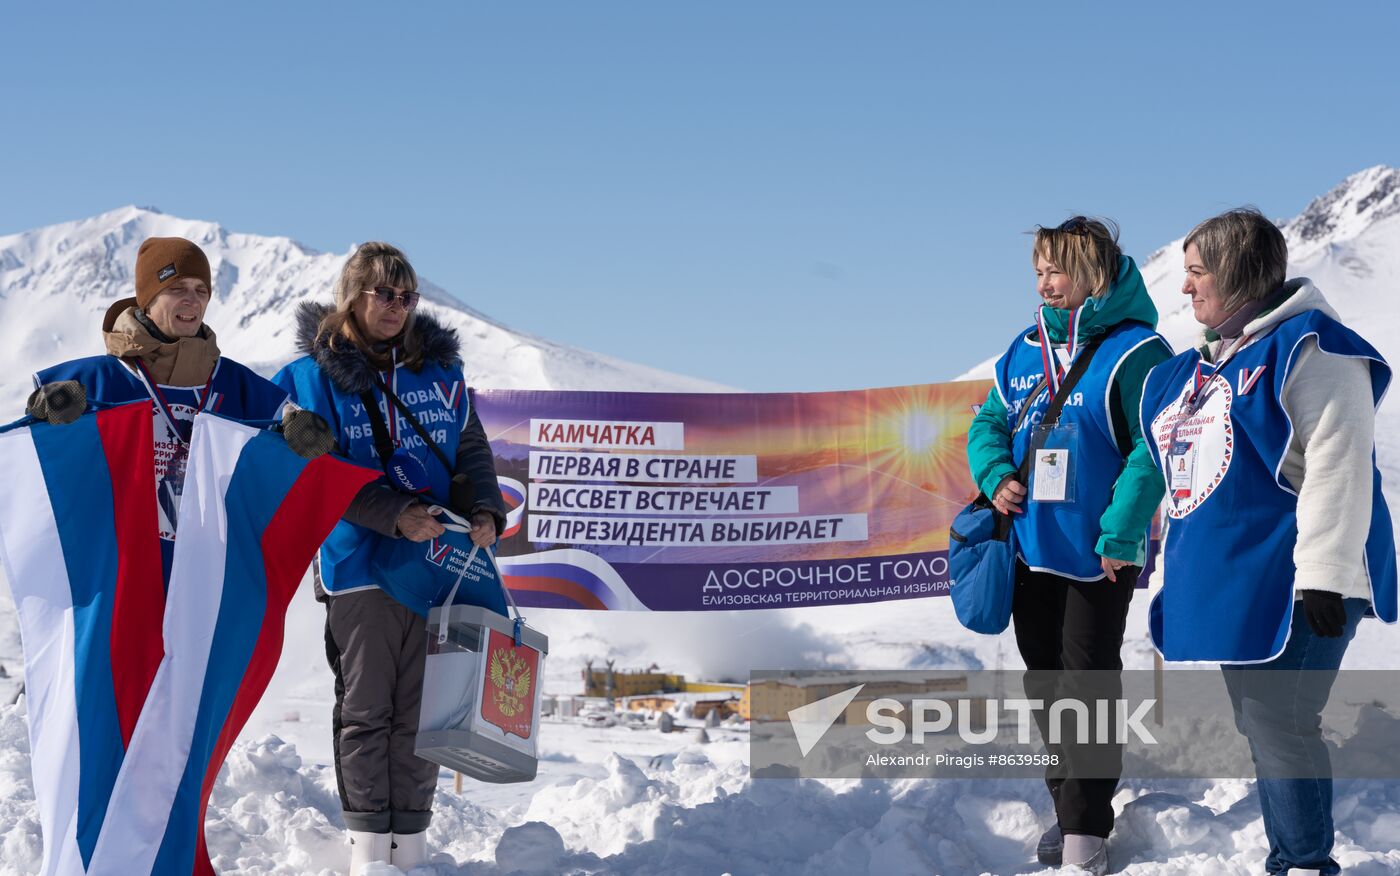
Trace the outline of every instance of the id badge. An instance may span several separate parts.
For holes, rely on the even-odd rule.
[[[1031,500],[1037,502],[1075,502],[1075,468],[1077,452],[1077,427],[1071,423],[1051,426],[1037,426],[1032,436]]]
[[[1178,441],[1171,445],[1168,457],[1170,475],[1169,482],[1173,495],[1190,495],[1193,490],[1196,458],[1196,450],[1194,442]]]

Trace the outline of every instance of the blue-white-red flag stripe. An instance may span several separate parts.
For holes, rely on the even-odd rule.
[[[119,725],[124,745],[129,743],[142,706],[165,650],[154,619],[164,618],[165,588],[158,524],[157,500],[145,462],[147,449],[152,447],[153,422],[144,404],[138,403],[99,413],[95,417],[113,490],[113,524],[118,547],[116,586],[111,623],[111,656]]]
[[[132,872],[213,874],[203,835],[203,820],[211,785],[228,751],[266,687],[280,655],[286,607],[315,552],[357,491],[379,474],[327,456],[308,462],[291,452],[279,436],[202,414],[195,419],[164,625],[166,655],[149,694],[113,795],[132,804],[109,814],[96,855],[103,861],[125,861]]]
[[[618,572],[604,559],[590,552],[572,548],[564,548],[538,552],[521,556],[499,557],[498,563],[505,582],[520,604],[540,607],[621,610],[637,610],[645,608]]]
[[[113,708],[109,727],[84,709],[83,678],[119,677],[119,666],[102,658],[103,649],[74,653],[84,622],[100,632],[104,625],[85,618],[75,578],[97,582],[92,589],[113,594],[105,601],[135,607],[137,595],[123,598],[118,526],[112,518],[123,490],[117,477],[95,478],[98,487],[48,479],[50,469],[92,474],[92,433],[105,440],[104,417],[127,410],[119,407],[62,427],[36,426],[0,437],[21,452],[25,442],[51,502],[49,545],[63,547],[76,522],[87,528],[82,568],[74,569],[64,551],[68,581],[43,587],[24,626],[36,790],[46,837],[45,873],[213,874],[201,829],[209,791],[228,750],[265,688],[280,654],[285,608],[316,549],[360,487],[379,474],[326,456],[309,463],[291,452],[279,436],[203,413],[195,419],[169,591],[161,595],[164,608],[142,625],[133,613],[117,634],[107,613],[109,636],[140,637],[127,628],[143,629],[163,647],[133,730],[124,735]],[[26,536],[18,503],[0,505],[0,523],[18,603],[22,598],[14,547]],[[135,457],[144,464],[140,485],[150,494],[150,405],[137,403],[147,430],[144,453],[127,446],[120,461]],[[105,786],[111,803],[96,817],[86,788]],[[108,769],[88,758],[89,738],[107,742]],[[30,642],[53,645],[55,670],[43,675],[44,656]],[[58,589],[74,594],[67,628]],[[88,517],[64,495],[71,489],[85,498]],[[153,507],[147,537],[156,539]],[[105,480],[108,496],[94,498]],[[149,600],[149,588],[131,591]],[[116,439],[108,462],[116,465]],[[70,676],[63,677],[65,649]]]
[[[160,621],[164,601],[152,483],[151,407],[147,403],[107,410],[62,427],[40,424],[0,435],[0,472],[9,489],[0,492],[0,541],[19,616],[26,661],[26,686],[35,792],[46,842],[43,873],[82,873],[93,855],[125,750],[161,656]]]

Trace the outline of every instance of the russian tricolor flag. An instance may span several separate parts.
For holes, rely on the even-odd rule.
[[[0,434],[0,547],[18,611],[25,654],[32,766],[45,847],[43,874],[213,874],[203,838],[203,819],[214,777],[275,669],[281,649],[285,610],[313,555],[358,490],[378,474],[328,456],[308,461],[292,452],[279,435],[204,413],[195,419],[168,592],[162,582],[153,475],[152,416],[148,401],[92,413],[69,425],[36,424]]]
[[[498,558],[499,567],[507,585],[521,605],[540,607],[603,610],[646,610],[647,606],[639,600],[622,577],[608,561],[590,552],[572,548],[566,548]]]

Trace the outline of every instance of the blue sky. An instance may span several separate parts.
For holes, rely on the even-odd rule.
[[[215,5],[31,4],[7,9],[0,67],[0,234],[76,219],[132,203],[339,252],[358,240],[383,238],[406,248],[420,272],[508,326],[619,357],[756,391],[825,390],[942,380],[999,351],[1035,305],[1026,230],[1084,211],[1120,221],[1125,249],[1140,258],[1219,209],[1249,202],[1285,218],[1349,174],[1377,163],[1400,165],[1400,77],[1393,64],[1398,4],[1180,3],[1176,4],[698,3],[248,3]]]

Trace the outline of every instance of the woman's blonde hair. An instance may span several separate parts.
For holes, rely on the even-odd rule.
[[[387,351],[376,351],[355,320],[352,309],[357,298],[366,290],[381,286],[392,286],[408,291],[417,291],[418,281],[415,271],[402,251],[388,243],[374,241],[361,244],[346,262],[335,284],[335,307],[321,319],[316,342],[325,342],[334,350],[343,349],[342,345],[348,341],[378,367],[388,367],[392,359]],[[423,357],[420,339],[415,329],[417,311],[409,311],[406,322],[397,339],[402,349],[401,362],[414,370],[421,367]]]
[[[1121,250],[1118,244],[1119,228],[1113,220],[1076,216],[1052,228],[1038,226],[1035,231],[1032,258],[1033,266],[1041,256],[1066,273],[1075,285],[1086,287],[1093,297],[1101,297],[1107,293],[1117,276]]]

